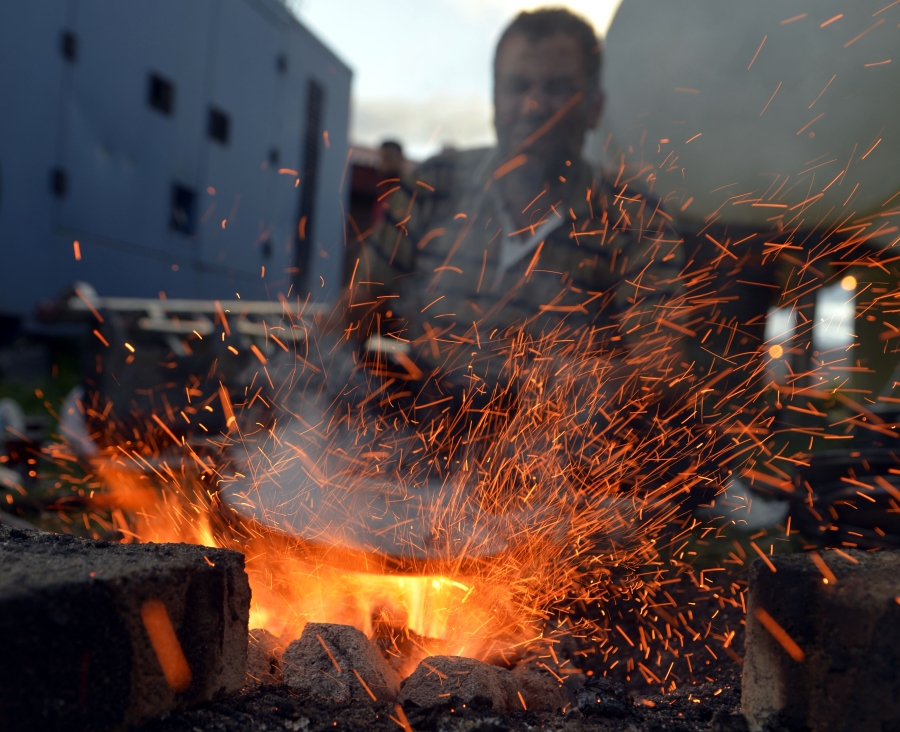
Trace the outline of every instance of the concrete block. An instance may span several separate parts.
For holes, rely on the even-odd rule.
[[[469,704],[479,697],[489,702],[493,709],[500,711],[510,709],[511,682],[499,672],[504,671],[511,678],[510,672],[474,659],[454,656],[431,656],[421,661],[413,673],[403,683],[398,699],[401,704],[411,703],[420,707],[429,707],[444,702],[453,695],[463,703]],[[521,704],[516,704],[513,708],[521,709]]]
[[[893,552],[867,553],[853,550],[845,553],[849,559],[835,553],[778,555],[770,557],[775,573],[760,559],[750,569],[742,696],[742,709],[751,729],[803,729],[812,732],[872,732],[900,728],[900,582],[900,554]]]
[[[362,632],[352,626],[322,623],[308,623],[304,628],[302,635],[288,646],[282,657],[283,682],[293,691],[313,697],[341,702],[352,701],[394,701],[399,689],[399,679],[378,649]]]
[[[115,730],[130,727],[174,709],[184,708],[242,688],[245,676],[250,589],[241,553],[198,546],[167,544],[127,545],[0,527],[0,720],[4,729]]]

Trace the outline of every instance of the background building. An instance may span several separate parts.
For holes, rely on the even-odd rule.
[[[343,216],[351,70],[275,0],[149,0],[42,0],[34,3],[0,3],[0,217],[0,315],[30,313],[39,299],[50,297],[75,280],[89,281],[100,295],[158,296],[160,290],[170,297],[268,299],[288,290],[320,300],[335,297],[340,284],[343,248]]]

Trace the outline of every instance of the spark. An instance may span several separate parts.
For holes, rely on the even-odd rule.
[[[879,10],[874,13],[873,12],[873,17],[896,5],[900,2],[900,0],[894,0],[894,2],[892,2],[886,6]]]
[[[836,78],[836,74],[834,74],[826,85],[819,94],[809,106],[810,110],[814,105],[821,97],[834,80]]]
[[[779,82],[775,90],[758,116],[762,116],[769,106],[781,87],[783,82]]]
[[[167,683],[174,692],[181,692],[188,688],[192,679],[192,673],[174,629],[165,604],[160,599],[149,599],[144,601],[141,607],[141,618]]]
[[[761,50],[767,39],[767,35],[764,35],[762,40],[750,63],[746,69],[750,70]]]
[[[798,130],[796,134],[799,135],[806,130],[813,124],[824,116],[824,112],[818,115],[805,125]]]
[[[854,43],[859,40],[871,31],[885,22],[885,18],[881,18],[874,24],[854,37],[843,45],[846,48]]]

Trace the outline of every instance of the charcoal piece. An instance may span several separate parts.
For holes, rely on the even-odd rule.
[[[399,679],[377,648],[362,632],[352,626],[324,623],[308,623],[299,639],[292,642],[283,653],[282,662],[284,682],[292,691],[313,697],[337,702],[358,701],[394,701],[399,689]]]
[[[284,647],[279,638],[265,629],[252,629],[249,633],[248,643],[246,687],[252,687],[278,684],[282,682],[282,676],[281,659],[284,651]]]
[[[444,703],[452,697],[458,698],[461,703],[470,704],[480,699],[497,711],[510,709],[509,681],[500,673],[504,670],[474,659],[455,656],[431,656],[422,660],[414,672],[403,682],[398,700],[403,705],[411,704],[420,707],[429,707]],[[512,708],[522,709],[518,703]]]
[[[376,625],[375,624],[375,635],[372,640],[401,680],[408,677],[415,669],[421,660],[429,654],[422,648],[430,640],[420,636],[410,629]]]
[[[565,708],[568,700],[561,682],[545,667],[532,662],[520,664],[513,669],[512,673],[523,696],[527,709],[535,711],[556,711]]]
[[[774,555],[768,558],[776,572],[759,558],[750,568],[741,707],[751,730],[784,728],[829,731],[877,732],[897,728],[900,717],[900,569],[900,552],[884,551],[875,553],[847,550],[842,555],[829,551],[813,554]]]
[[[601,676],[596,676],[588,679],[584,686],[576,693],[577,707],[586,717],[595,716],[617,718],[624,717],[627,711],[628,701],[624,685]]]
[[[191,706],[240,689],[244,684],[250,592],[242,554],[230,551],[182,544],[125,545],[0,526],[0,721],[2,729],[114,730],[127,728],[174,710]]]

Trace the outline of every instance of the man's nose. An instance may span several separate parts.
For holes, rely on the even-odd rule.
[[[524,96],[521,111],[522,115],[535,115],[546,114],[552,111],[551,97],[539,88],[533,88]]]

